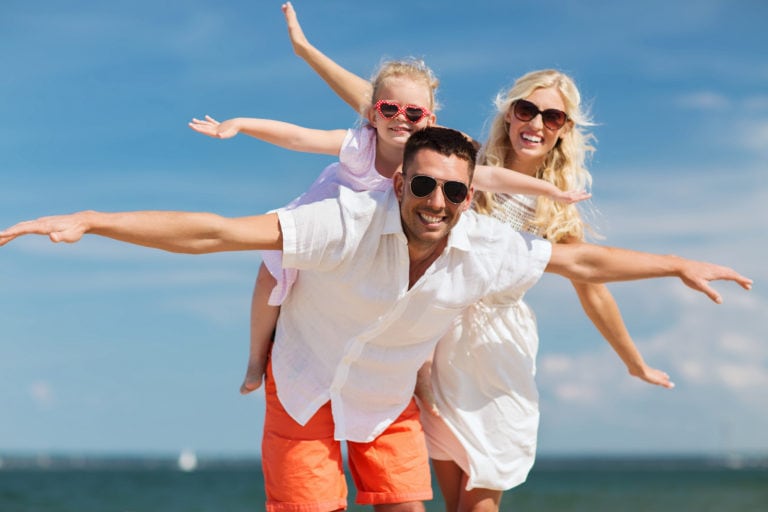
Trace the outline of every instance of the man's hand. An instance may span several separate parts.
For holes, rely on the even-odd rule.
[[[21,222],[0,232],[0,247],[21,236],[34,234],[41,235],[47,235],[52,242],[74,243],[79,241],[89,228],[87,221],[87,212],[74,213],[76,214],[45,217],[34,220]]]

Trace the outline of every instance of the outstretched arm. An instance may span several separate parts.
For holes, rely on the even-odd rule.
[[[47,235],[54,242],[74,243],[80,240],[84,234],[93,234],[133,244],[179,253],[197,254],[229,251],[252,250],[282,250],[282,238],[277,213],[248,217],[228,218],[208,213],[149,211],[110,213],[86,211],[73,214],[48,217],[22,222],[0,232],[0,247],[23,235]]]
[[[193,118],[189,125],[194,131],[216,138],[224,139],[233,137],[241,132],[247,135],[290,150],[304,152],[338,155],[346,135],[346,130],[320,130],[307,128],[293,124],[274,120],[254,118],[233,118],[220,123],[211,117],[206,115],[204,120]]]
[[[584,311],[598,330],[625,364],[629,374],[648,383],[671,389],[674,385],[666,372],[648,366],[632,339],[627,329],[615,300],[606,286],[602,284],[588,283],[572,281]]]
[[[672,255],[659,255],[584,243],[572,244],[553,244],[551,258],[545,271],[561,275],[572,280],[597,283],[632,280],[661,277],[678,277],[689,287],[705,294],[717,303],[723,302],[721,297],[709,284],[712,280],[729,280],[737,283],[746,289],[751,289],[752,281],[729,268],[709,263],[690,260]]]
[[[584,191],[563,191],[553,184],[549,182],[508,169],[500,167],[481,165],[476,165],[473,183],[476,188],[483,191],[513,194],[540,195],[548,197],[555,201],[569,204],[589,199],[592,195]]]
[[[369,81],[358,76],[342,67],[309,43],[298,21],[296,13],[291,3],[287,2],[282,7],[288,30],[289,35],[295,54],[307,62],[315,71],[331,88],[337,95],[358,113],[362,112],[371,103],[372,87]]]

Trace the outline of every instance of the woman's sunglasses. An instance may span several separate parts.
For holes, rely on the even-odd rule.
[[[412,194],[416,197],[422,198],[430,195],[438,185],[438,181],[432,177],[424,175],[414,175],[410,180],[410,187]],[[466,184],[458,181],[443,181],[441,187],[444,195],[447,200],[454,204],[460,204],[465,200],[468,194],[468,188]]]
[[[402,113],[408,122],[415,124],[419,122],[425,117],[430,116],[432,113],[427,109],[421,106],[408,104],[403,106],[395,102],[384,100],[380,100],[375,103],[374,107],[381,117],[387,119],[391,119]]]
[[[537,115],[541,114],[543,125],[552,130],[557,130],[563,127],[568,119],[568,115],[563,111],[556,109],[548,109],[541,111],[538,106],[531,102],[526,100],[521,99],[515,101],[513,108],[513,113],[517,119],[524,122],[528,122],[534,119]]]

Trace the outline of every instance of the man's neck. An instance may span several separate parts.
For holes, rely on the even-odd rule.
[[[412,244],[409,245],[409,290],[416,283],[431,265],[443,252],[447,244],[447,237],[439,243],[422,248],[416,247]]]

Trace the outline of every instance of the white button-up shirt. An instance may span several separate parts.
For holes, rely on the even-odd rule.
[[[551,245],[542,239],[520,234],[492,219],[466,211],[451,232],[445,250],[409,290],[408,243],[402,229],[398,202],[392,191],[356,193],[342,187],[339,197],[278,213],[283,236],[283,266],[301,269],[301,274],[281,308],[272,355],[272,365],[279,399],[286,410],[299,424],[305,424],[322,405],[331,400],[336,439],[370,443],[398,417],[412,398],[417,372],[456,317],[465,307],[483,298],[520,296],[540,278],[551,254]]]

